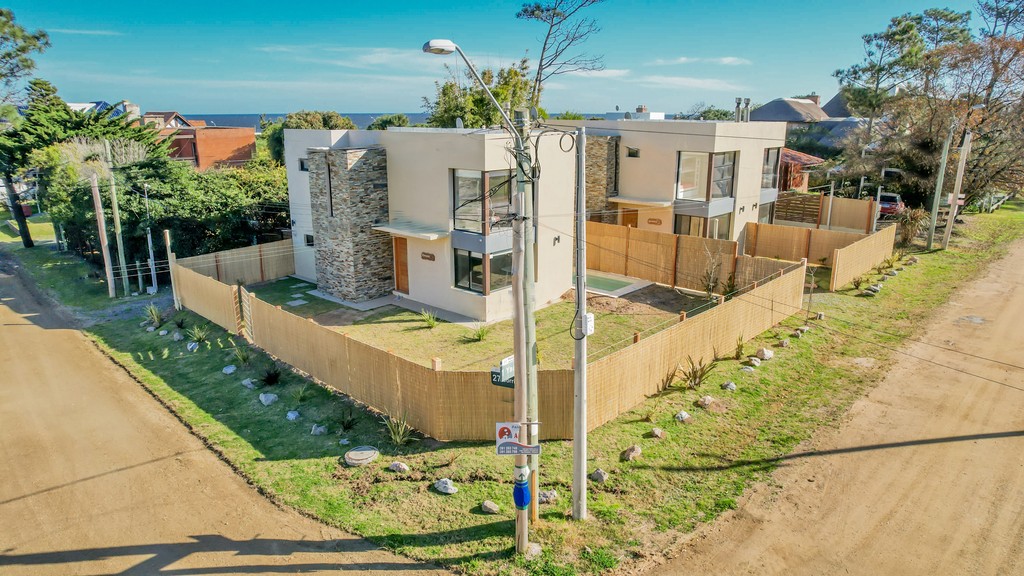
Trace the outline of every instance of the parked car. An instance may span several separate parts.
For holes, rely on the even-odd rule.
[[[893,216],[903,211],[906,207],[899,194],[887,193],[881,193],[879,199],[879,210],[881,215],[886,216]]]

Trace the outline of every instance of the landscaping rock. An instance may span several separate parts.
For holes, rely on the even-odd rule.
[[[815,318],[820,321],[825,319],[825,314],[822,312],[817,312]]]
[[[454,485],[453,481],[447,478],[443,478],[434,483],[434,489],[441,493],[450,495],[458,492],[458,488]]]
[[[791,336],[798,339],[802,338],[803,333],[798,331],[794,331]]]
[[[761,361],[759,358],[755,357],[748,357],[748,361],[749,365],[754,367],[758,367],[761,365]]]
[[[191,352],[196,352],[199,348],[199,344],[196,342],[188,342],[186,346],[187,350]]]
[[[721,386],[723,390],[730,391],[728,392],[733,392],[737,390],[737,387],[735,383],[731,381],[727,381]]]
[[[480,510],[486,514],[496,515],[500,513],[500,509],[498,505],[492,501],[486,500],[480,504]]]
[[[146,332],[152,332],[156,331],[156,328],[154,326],[150,326],[146,328]]]
[[[590,474],[590,479],[595,482],[603,484],[606,483],[610,476],[609,473],[599,468]]]
[[[351,443],[349,439],[345,438],[343,438],[339,440],[339,444],[342,445],[348,445]]]
[[[326,425],[313,424],[311,431],[311,435],[316,436],[322,435],[326,434],[328,430]]]
[[[655,427],[649,433],[650,437],[658,439],[663,439],[667,437],[667,433],[662,429]]]
[[[808,332],[810,330],[810,326],[804,325],[797,328],[797,331],[804,333]]]
[[[132,297],[139,296],[139,293],[137,292],[131,292],[131,295]]]
[[[277,395],[272,393],[261,393],[259,396],[259,401],[265,406],[269,406],[276,402],[279,399]]]
[[[293,411],[288,411],[286,415],[286,419],[290,421],[294,421],[298,419],[300,417],[300,413],[298,411],[292,410]]]
[[[379,455],[379,451],[375,448],[371,446],[360,446],[350,450],[344,455],[343,459],[348,466],[357,467],[366,465],[376,460]]]
[[[620,455],[620,460],[625,462],[630,461],[636,460],[641,454],[642,450],[640,446],[634,444],[623,451]]]
[[[778,347],[782,348],[786,348],[790,346],[790,341],[787,339],[783,339],[778,343]]]
[[[142,327],[146,327],[149,323],[151,321],[147,320],[144,320],[140,322],[139,326]]]
[[[304,295],[300,293],[298,294],[292,294],[290,297],[294,299],[300,299],[304,297]]]
[[[176,342],[180,341],[184,339],[183,335],[180,332],[176,331],[172,334],[172,340]]]
[[[755,372],[755,368],[752,366],[743,366],[742,368],[741,366],[741,371],[747,373],[751,373]]]
[[[756,355],[758,359],[765,361],[773,359],[774,355],[773,351],[767,348],[761,348],[757,350]]]
[[[886,276],[894,277],[898,275],[898,272],[895,270],[888,270],[890,271],[886,272]]]
[[[235,365],[229,365],[222,369],[223,374],[228,375],[230,375],[234,373],[237,369]]]
[[[248,379],[244,379],[241,383],[245,388],[252,390],[256,389],[256,385],[254,381],[250,378],[246,378]]]
[[[868,290],[866,290],[861,293],[862,296],[869,297],[873,297],[877,295],[877,292],[872,291]]]
[[[887,276],[882,276],[879,280],[879,282],[885,282],[890,278]]]
[[[706,409],[712,405],[715,401],[713,397],[709,395],[705,395],[696,401],[696,405],[702,408]]]
[[[388,468],[391,471],[402,474],[406,474],[410,471],[410,467],[406,463],[396,461],[390,464]]]
[[[558,499],[558,495],[556,490],[543,490],[538,492],[538,504],[549,504],[553,503]]]
[[[675,415],[675,420],[681,423],[689,423],[692,419],[691,415],[685,411],[681,411]]]
[[[906,269],[902,266],[896,268],[896,271],[900,271],[900,272],[905,270]]]
[[[300,299],[296,299],[285,303],[287,304],[286,305],[290,307],[294,307],[303,305],[308,304],[308,301]]]
[[[162,330],[158,332],[159,337],[160,336],[165,336],[169,333],[168,332],[167,330]]]

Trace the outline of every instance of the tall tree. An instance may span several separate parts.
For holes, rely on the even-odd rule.
[[[604,69],[603,56],[576,51],[592,35],[600,30],[595,20],[580,13],[587,8],[600,3],[605,0],[554,0],[548,3],[525,3],[516,15],[518,19],[540,23],[545,29],[534,77],[529,94],[529,101],[532,106],[539,106],[544,82],[552,76],[574,72],[597,71]]]
[[[423,97],[424,107],[428,112],[427,125],[434,127],[455,127],[458,119],[462,119],[463,125],[468,128],[477,128],[502,124],[500,112],[496,110],[483,89],[467,70],[464,80],[468,87],[464,87],[453,71],[449,68],[449,79],[442,83],[435,83],[436,95],[434,100]],[[480,74],[482,80],[491,91],[497,101],[513,109],[527,105],[530,86],[528,60],[524,57],[515,65],[499,69],[497,73],[490,69],[483,69]]]
[[[385,114],[377,117],[373,121],[367,128],[367,130],[385,130],[389,127],[404,127],[409,125],[409,118],[404,114]]]
[[[283,129],[320,129],[335,130],[354,129],[358,128],[350,118],[333,111],[302,111],[289,113],[282,122],[264,125],[263,130],[271,157],[279,163],[284,164],[284,136]]]
[[[32,54],[40,53],[50,46],[48,35],[42,30],[30,32],[16,22],[14,14],[10,9],[0,9],[0,99],[4,102],[10,102],[17,92],[18,83],[33,72],[35,65]]]

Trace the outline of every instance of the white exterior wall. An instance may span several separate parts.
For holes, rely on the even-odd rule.
[[[737,152],[737,164],[734,179],[734,206],[731,239],[739,239],[747,222],[756,222],[761,190],[760,186],[765,149],[785,146],[785,122],[758,122],[750,123],[670,120],[664,121],[623,120],[619,121],[551,121],[564,127],[587,126],[588,134],[620,136],[619,157],[619,197],[674,202],[675,196],[679,152]],[[671,207],[618,203],[620,207],[638,210],[638,228],[672,232],[675,216]],[[639,157],[628,157],[629,148],[639,149]],[[661,220],[661,224],[651,223],[650,219]]]
[[[284,129],[284,154],[288,185],[289,207],[291,220],[292,238],[295,256],[296,276],[312,282],[317,282],[314,253],[314,249],[305,245],[305,235],[313,235],[309,180],[309,173],[299,169],[299,160],[308,157],[308,148],[325,147],[334,147],[345,138],[346,130]]]
[[[467,131],[388,130],[381,135],[381,143],[388,153],[388,181],[390,220],[394,222],[408,222],[448,231],[453,227],[452,170],[459,169],[483,171],[513,169],[514,163],[506,148],[510,140],[504,134]],[[536,289],[537,306],[556,301],[571,285],[573,204],[575,180],[575,152],[561,153],[553,136],[544,136],[541,148],[543,171],[541,182],[540,218],[544,224],[558,230],[540,228],[538,247],[540,272]],[[454,287],[454,255],[451,240],[448,236],[432,241],[408,238],[409,299],[483,321],[490,322],[510,317],[513,312],[511,287],[485,295]],[[433,261],[422,258],[425,252],[434,255]]]

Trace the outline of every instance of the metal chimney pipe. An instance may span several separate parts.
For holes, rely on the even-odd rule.
[[[744,111],[743,109],[744,122],[750,122],[750,108],[751,98],[744,98]]]
[[[735,102],[735,122],[741,122],[742,118],[741,106],[742,102],[742,97],[736,97]]]

